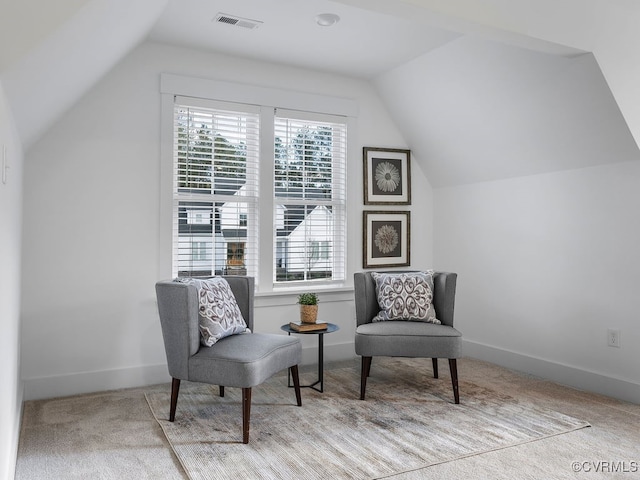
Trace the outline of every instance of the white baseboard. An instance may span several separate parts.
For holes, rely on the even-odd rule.
[[[171,379],[168,373],[166,364],[159,364],[90,372],[83,372],[64,375],[24,379],[25,387],[25,400],[33,400],[66,396],[149,385],[169,382]]]
[[[633,403],[640,404],[640,384],[582,369],[530,356],[467,340],[463,340],[463,354],[468,357],[475,358],[499,365],[511,369],[527,373],[565,385],[579,389],[604,395]]]
[[[565,385],[635,403],[640,405],[640,384],[582,369],[467,340],[463,340],[463,352],[465,356],[482,360],[515,370],[527,373]],[[160,364],[92,372],[86,372],[55,376],[24,379],[24,400],[32,400],[65,396],[164,383],[171,381],[166,364]],[[324,356],[324,364],[356,358],[353,342],[325,345]],[[302,366],[317,364],[318,358],[317,345],[303,348]]]
[[[166,364],[159,364],[100,371],[75,373],[66,375],[62,375],[24,379],[24,400],[33,400],[60,397],[88,393],[158,384],[171,381]],[[355,357],[354,342],[349,343],[324,345],[324,363],[351,359]],[[318,354],[317,345],[303,348],[303,358],[302,365],[312,365],[318,363]]]
[[[23,415],[24,399],[24,383],[19,381],[16,399],[16,414],[13,427],[12,443],[10,447],[9,464],[6,465],[7,479],[13,479],[15,474],[19,442]],[[0,470],[0,475],[2,475],[1,468]]]

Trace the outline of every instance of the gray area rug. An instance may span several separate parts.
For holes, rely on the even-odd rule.
[[[241,389],[227,388],[223,399],[219,397],[217,387],[183,382],[174,423],[168,421],[170,393],[147,393],[146,397],[152,411],[189,478],[193,480],[238,478],[273,479],[379,478],[562,434],[589,426],[586,422],[515,399],[506,392],[498,392],[477,386],[471,379],[460,380],[461,404],[455,405],[449,376],[442,373],[440,379],[432,378],[429,359],[376,359],[373,363],[365,401],[359,401],[359,371],[352,367],[325,371],[325,392],[320,393],[308,388],[302,391],[303,407],[296,407],[293,389],[286,386],[287,376],[279,375],[253,390],[250,439],[249,445],[241,444]]]

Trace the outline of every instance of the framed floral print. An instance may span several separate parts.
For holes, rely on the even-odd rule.
[[[400,266],[410,266],[410,211],[363,211],[363,268],[370,268]]]
[[[364,175],[364,205],[411,205],[410,150],[367,147],[363,147]]]

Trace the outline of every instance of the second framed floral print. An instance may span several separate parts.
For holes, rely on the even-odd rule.
[[[410,211],[363,211],[363,268],[373,268],[399,266],[410,266]]]
[[[367,147],[363,147],[364,173],[364,205],[411,205],[410,150]]]

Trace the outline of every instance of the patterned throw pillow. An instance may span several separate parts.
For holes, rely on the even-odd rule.
[[[199,310],[199,324],[202,346],[212,346],[222,338],[239,333],[250,332],[240,310],[230,286],[226,279],[219,277],[205,279],[177,278],[178,281],[196,286],[198,292]]]
[[[436,313],[433,304],[433,269],[425,272],[391,273],[383,273],[371,272],[376,284],[376,290],[378,302],[381,310],[371,321],[375,322],[393,320],[402,320],[419,321],[437,324],[441,323],[436,317]]]

